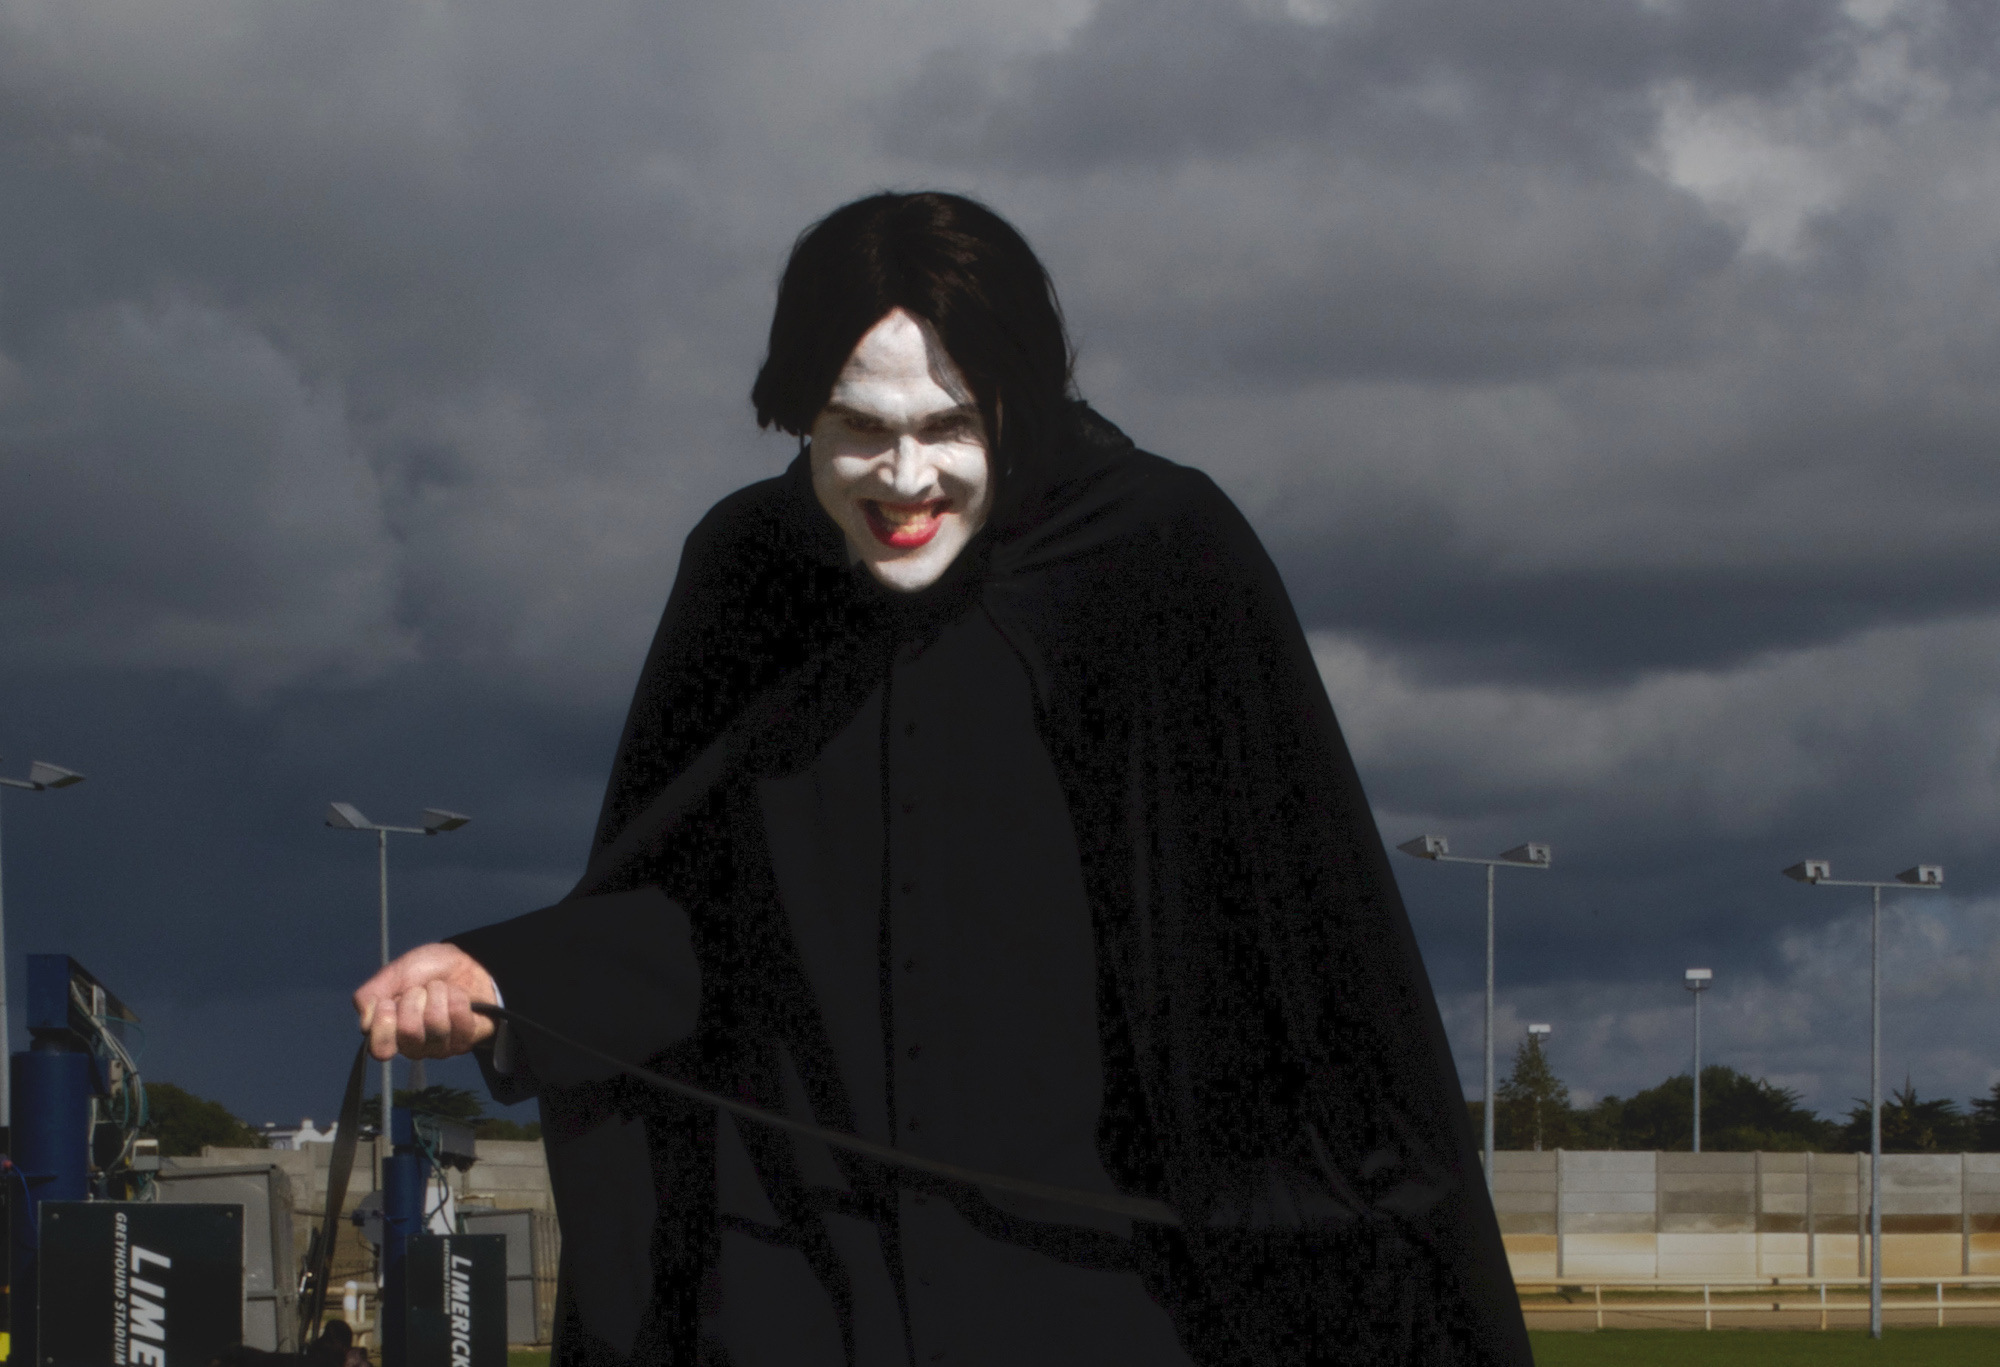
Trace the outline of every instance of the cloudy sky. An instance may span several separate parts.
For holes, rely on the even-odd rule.
[[[1942,862],[1949,891],[1891,896],[1886,917],[1886,1075],[1962,1101],[2000,1079],[2000,470],[2000,11],[1978,0],[817,0],[0,0],[0,774],[40,757],[89,774],[80,788],[5,797],[6,944],[18,1032],[21,951],[71,952],[146,1017],[148,1074],[221,1099],[256,1123],[332,1111],[352,1037],[345,997],[375,957],[373,849],[319,823],[330,798],[394,822],[437,804],[476,818],[452,836],[397,841],[390,879],[399,947],[543,904],[574,879],[629,691],[688,527],[716,497],[785,463],[786,441],[756,433],[746,398],[785,249],[813,217],[876,187],[962,189],[1013,218],[1050,263],[1074,327],[1084,393],[1146,446],[1214,474],[1280,560],[1390,842],[1437,830],[1465,854],[1549,841],[1553,871],[1501,873],[1498,1014],[1503,1063],[1528,1020],[1552,1022],[1556,1064],[1582,1098],[1648,1086],[1688,1063],[1687,965],[1713,965],[1707,1056],[1794,1087],[1829,1113],[1866,1091],[1867,894],[1792,885],[1778,870],[1810,854],[1857,878]],[[1478,1086],[1481,891],[1478,870],[1397,860],[1470,1088]]]

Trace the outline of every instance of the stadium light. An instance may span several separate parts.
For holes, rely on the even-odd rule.
[[[1552,852],[1547,844],[1532,842],[1519,845],[1495,857],[1485,858],[1451,855],[1445,836],[1427,833],[1397,845],[1406,854],[1430,861],[1483,865],[1486,869],[1486,906],[1483,1111],[1483,1164],[1490,1188],[1492,1181],[1495,1138],[1493,1013],[1494,1009],[1494,868],[1501,866],[1548,869]]]
[[[1940,890],[1945,878],[1941,865],[1918,864],[1896,875],[1893,881],[1833,879],[1830,861],[1808,859],[1782,870],[1788,878],[1814,886],[1870,888],[1874,897],[1871,924],[1870,1205],[1870,1334],[1878,1340],[1882,1334],[1882,1287],[1880,1175],[1881,1157],[1880,1058],[1881,1052],[1880,967],[1881,890],[1905,887]]]
[[[1693,995],[1694,1044],[1693,1063],[1693,1140],[1692,1151],[1698,1155],[1701,1151],[1701,1053],[1700,994],[1711,986],[1713,977],[1712,968],[1690,968],[1685,970],[1683,987]]]
[[[1552,1026],[1546,1023],[1531,1023],[1526,1028],[1529,1038],[1538,1045],[1551,1034]],[[1542,1135],[1540,1105],[1541,1098],[1538,1093],[1534,1099],[1535,1109],[1534,1117],[1535,1131],[1533,1143],[1535,1152],[1542,1152]]]
[[[377,836],[378,850],[379,923],[381,963],[385,968],[390,960],[387,878],[387,836],[392,833],[430,836],[458,829],[469,823],[469,817],[442,809],[428,808],[423,810],[423,825],[414,827],[386,825],[372,822],[352,803],[331,802],[324,824],[333,829],[374,832]],[[381,1123],[382,1143],[388,1143],[392,1134],[393,1058],[382,1062]]]

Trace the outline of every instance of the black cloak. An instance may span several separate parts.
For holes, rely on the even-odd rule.
[[[807,763],[852,716],[880,674],[880,645],[982,613],[1013,651],[1032,686],[1034,727],[1061,786],[1088,904],[1105,1072],[1098,1150],[1117,1190],[1168,1205],[1179,1226],[1133,1221],[1126,1253],[1195,1363],[1529,1363],[1527,1337],[1440,1017],[1361,785],[1280,578],[1243,517],[1205,475],[1145,453],[1086,408],[1060,478],[973,541],[938,584],[916,595],[887,594],[848,563],[839,531],[814,500],[807,459],[720,502],[691,533],[617,753],[588,872],[558,905],[454,938],[494,974],[509,1008],[596,1047],[720,1093],[777,1108],[764,1045],[810,1033],[768,916],[773,881],[747,784]],[[503,1102],[538,1094],[564,1245],[556,1365],[709,1362],[696,1330],[716,1294],[716,1111],[646,1087],[525,1031],[506,1074],[481,1059]],[[841,1167],[862,1197],[911,1177],[855,1159]],[[776,1198],[809,1258],[813,1210]]]

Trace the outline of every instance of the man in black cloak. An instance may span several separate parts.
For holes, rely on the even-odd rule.
[[[801,437],[789,469],[723,499],[693,531],[626,724],[584,879],[557,905],[410,952],[355,995],[376,1056],[441,1057],[475,1047],[499,1100],[538,1096],[564,1244],[555,1367],[624,1363],[808,1367],[1158,1367],[1321,1363],[1528,1364],[1527,1338],[1436,1005],[1359,781],[1279,576],[1241,515],[1204,474],[1143,452],[1072,395],[1068,344],[1047,274],[1016,232],[976,202],[931,193],[877,195],[843,207],[802,235],[781,281],[768,358],[752,393],[760,421]],[[715,1094],[714,1103],[640,1082],[605,1054]],[[500,1029],[471,1008],[498,1000],[514,1018]]]

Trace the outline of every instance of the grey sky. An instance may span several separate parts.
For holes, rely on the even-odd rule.
[[[329,1108],[346,1042],[341,1001],[373,954],[369,852],[316,824],[329,798],[396,821],[431,803],[474,813],[473,827],[393,853],[399,944],[540,905],[574,876],[627,695],[689,525],[716,496],[783,465],[787,442],[755,432],[746,399],[784,250],[813,216],[874,187],[938,185],[980,194],[1024,229],[1053,269],[1079,343],[1084,391],[1146,446],[1211,471],[1246,509],[1286,572],[1390,841],[1435,828],[1470,853],[1548,839],[1558,867],[1502,886],[1502,1046],[1531,1018],[1556,1023],[1556,1062],[1584,1095],[1648,1085],[1686,1062],[1683,966],[1713,964],[1711,1055],[1796,1086],[1829,1111],[1865,1089],[1865,972],[1854,896],[1791,886],[1776,870],[1810,853],[1857,877],[1943,861],[1951,891],[1894,913],[1889,1073],[1962,1100],[2000,1078],[1995,830],[2000,763],[2000,309],[2000,21],[1981,3],[1676,0],[1108,0],[966,5],[315,0],[0,0],[0,753],[89,771],[82,789],[5,799],[9,950],[69,950],[146,1013],[153,1070],[268,1120]],[[1466,1071],[1476,1077],[1477,878],[1405,861],[1400,869]]]

